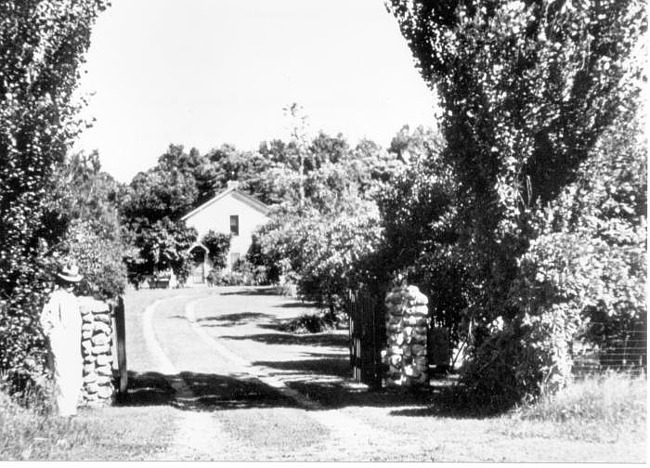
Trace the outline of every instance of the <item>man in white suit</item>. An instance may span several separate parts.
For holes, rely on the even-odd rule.
[[[49,300],[42,311],[41,324],[49,345],[49,362],[54,382],[56,407],[59,415],[68,417],[75,416],[82,383],[81,331],[82,321],[80,308],[77,298],[73,293],[75,286],[82,278],[76,265],[66,265],[57,273],[56,286]]]

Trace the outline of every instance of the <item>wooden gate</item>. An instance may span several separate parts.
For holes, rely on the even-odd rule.
[[[348,310],[350,325],[350,358],[352,370],[352,376],[355,381],[366,384],[373,388],[382,388],[383,366],[381,360],[381,352],[385,339],[384,304],[366,291],[357,291],[349,293]]]
[[[118,388],[120,398],[127,394],[128,377],[126,357],[126,350],[125,343],[126,339],[125,326],[125,310],[123,297],[119,296],[113,311],[115,340],[117,353],[117,360],[119,377]]]
[[[429,377],[433,374],[443,374],[450,370],[451,364],[451,347],[448,328],[432,326],[428,328],[427,349],[427,356],[429,367]]]

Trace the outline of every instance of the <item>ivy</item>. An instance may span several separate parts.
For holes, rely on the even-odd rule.
[[[418,0],[391,0],[387,3],[410,47],[423,78],[438,95],[442,112],[440,126],[446,144],[441,156],[451,169],[457,182],[455,223],[458,239],[447,252],[470,273],[465,290],[467,313],[474,328],[473,361],[465,383],[486,389],[479,394],[492,395],[498,388],[515,399],[538,394],[555,376],[560,384],[567,376],[571,357],[564,351],[574,335],[575,323],[586,301],[572,304],[567,296],[594,299],[604,296],[588,288],[585,281],[603,271],[599,284],[615,284],[634,296],[622,278],[606,278],[606,265],[597,265],[598,254],[614,248],[619,273],[637,262],[620,254],[622,246],[606,242],[600,233],[614,217],[603,210],[590,218],[583,215],[584,231],[558,231],[538,221],[544,210],[562,210],[557,201],[568,187],[574,186],[615,121],[630,122],[639,96],[640,63],[629,60],[640,37],[648,27],[643,3],[635,0],[529,0],[521,1],[461,0],[441,2]],[[562,260],[562,251],[569,265],[559,270],[576,285],[549,289],[544,279],[546,261]],[[629,230],[609,224],[614,238]],[[504,329],[496,331],[489,327],[496,320],[503,320]],[[624,180],[616,179],[615,187],[624,187]],[[632,234],[631,244],[640,245]]]
[[[0,358],[0,369],[12,373],[18,382],[41,373],[43,364],[43,344],[37,318],[44,302],[54,261],[48,255],[51,246],[60,240],[61,232],[43,229],[45,208],[52,194],[53,171],[62,161],[83,124],[78,117],[78,106],[72,100],[85,52],[89,45],[91,28],[97,16],[108,4],[100,0],[2,0],[0,4],[0,219]]]

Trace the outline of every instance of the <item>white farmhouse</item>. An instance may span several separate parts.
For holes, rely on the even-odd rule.
[[[269,221],[268,213],[270,208],[251,196],[239,191],[236,183],[229,182],[227,190],[221,193],[184,216],[182,219],[188,227],[194,227],[198,232],[199,241],[210,230],[231,235],[231,245],[226,269],[230,271],[235,262],[246,255],[252,243],[252,235],[255,229]],[[200,243],[196,243],[191,248],[193,263],[192,273],[187,282],[188,286],[205,284],[207,276],[212,266],[207,255],[207,248]]]

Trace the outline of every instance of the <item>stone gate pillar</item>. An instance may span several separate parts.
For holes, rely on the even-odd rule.
[[[428,316],[428,298],[415,286],[399,286],[388,292],[385,299],[386,310],[387,350],[382,353],[384,362],[387,366],[386,386],[399,386],[408,387],[425,386],[428,382],[427,341],[428,328],[430,320]]]
[[[82,316],[82,340],[81,344],[83,360],[83,386],[82,393],[83,405],[94,406],[111,403],[114,395],[113,376],[113,327],[110,307],[107,303],[88,297],[80,297],[79,299]]]

